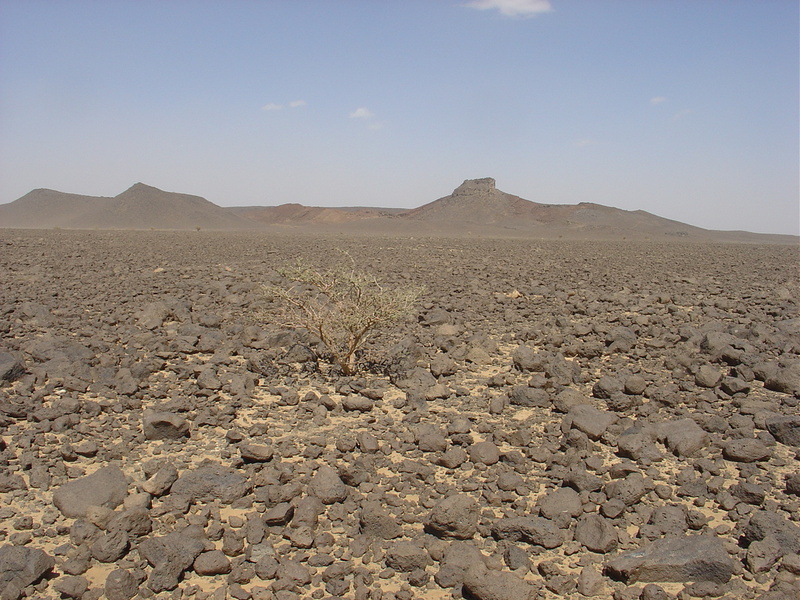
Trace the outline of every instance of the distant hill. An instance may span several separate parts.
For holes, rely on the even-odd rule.
[[[798,236],[708,230],[658,216],[641,210],[629,211],[592,203],[565,205],[536,203],[499,190],[493,178],[465,180],[449,195],[414,209],[355,207],[317,207],[292,204],[273,206],[221,207],[198,196],[168,192],[139,183],[113,198],[85,196],[43,189],[34,190],[13,202],[0,206],[0,227],[11,228],[130,229],[202,229],[221,230],[262,229],[336,233],[394,235],[523,237],[546,239],[635,240],[798,244]]]
[[[493,178],[465,180],[449,195],[419,207],[378,219],[341,223],[336,229],[356,232],[362,229],[381,234],[486,236],[503,237],[525,237],[546,239],[627,240],[676,241],[797,244],[799,240],[796,236],[764,234],[736,231],[720,231],[708,230],[658,216],[641,210],[629,211],[593,203],[566,205],[536,203],[499,190]]]
[[[96,197],[71,194],[45,189],[36,189],[15,201],[5,205],[0,205],[0,226],[14,228],[120,229],[193,229],[197,228],[222,230],[252,228],[254,223],[198,196],[163,191],[140,182],[115,197]]]
[[[575,205],[561,205],[537,203],[497,190],[494,178],[485,178],[466,181],[449,195],[405,213],[404,218],[416,221],[460,224],[466,227],[485,226],[513,231],[542,232],[556,233],[561,236],[629,236],[633,237],[654,236],[696,237],[708,234],[707,230],[657,216],[644,211],[629,211],[592,203],[582,203]]]
[[[234,207],[226,209],[238,215],[268,225],[334,225],[384,217],[403,213],[406,209],[393,209],[358,207],[335,208],[331,207],[313,207],[292,203],[277,206],[265,207],[260,206],[242,207]]]

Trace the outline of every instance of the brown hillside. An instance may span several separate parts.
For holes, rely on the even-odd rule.
[[[117,229],[192,229],[197,228],[222,230],[252,228],[253,223],[218,206],[199,196],[164,191],[138,182],[127,190],[113,198],[84,196],[43,189],[35,190],[9,204],[0,206],[0,226],[14,228]]]
[[[0,206],[0,226],[11,228],[38,228],[47,229],[56,227],[71,228],[75,226],[71,223],[77,223],[90,218],[93,213],[103,210],[111,198],[105,197],[97,197],[66,193],[48,189],[35,189],[13,202]]]
[[[388,216],[403,211],[396,209],[366,208],[359,207],[353,208],[311,207],[293,203],[270,207],[236,207],[227,209],[237,215],[268,225],[292,225],[296,226],[311,225],[334,225],[354,222]]]
[[[220,207],[199,196],[167,192],[139,183],[114,198],[83,196],[38,188],[10,204],[0,205],[0,227],[11,228],[119,229],[191,229],[232,230],[273,228],[312,232],[415,236],[552,238],[602,240],[636,240],[798,244],[796,236],[708,230],[640,211],[629,211],[593,203],[562,205],[537,203],[497,190],[494,178],[465,180],[449,195],[414,209],[354,207],[318,207],[290,204],[276,206]]]
[[[629,233],[688,235],[689,231],[699,232],[703,230],[679,222],[661,218],[643,211],[628,211],[592,203],[583,203],[575,205],[557,205],[532,202],[496,189],[494,178],[467,180],[450,195],[415,209],[406,214],[405,218],[421,221],[435,221],[468,225],[493,225],[515,230],[529,230],[543,227],[559,229],[561,233],[572,232],[612,232],[625,230]]]

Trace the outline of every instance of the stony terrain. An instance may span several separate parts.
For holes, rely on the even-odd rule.
[[[300,598],[517,600],[585,597],[654,600],[674,598],[787,599],[800,594],[800,341],[798,247],[784,246],[285,236],[260,233],[4,231],[0,231],[0,465],[0,598],[221,598],[294,600]],[[341,259],[340,249],[389,283],[415,282],[428,289],[413,318],[372,341],[363,358],[363,377],[342,378],[316,357],[313,341],[274,322],[275,309],[261,292],[261,283],[276,280],[275,269],[299,256],[322,266]]]

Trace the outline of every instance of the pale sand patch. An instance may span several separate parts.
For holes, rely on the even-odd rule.
[[[103,588],[106,580],[109,574],[118,568],[116,564],[112,564],[98,563],[97,561],[93,561],[91,566],[83,575],[89,582],[89,588]]]

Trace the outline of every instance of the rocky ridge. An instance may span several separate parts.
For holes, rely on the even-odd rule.
[[[0,205],[0,228],[178,230],[190,229],[226,231],[251,229],[279,232],[367,235],[400,235],[464,237],[498,237],[556,239],[675,241],[797,244],[796,236],[706,230],[641,211],[629,211],[587,202],[574,205],[542,204],[497,190],[494,178],[465,180],[449,195],[414,209],[351,207],[314,207],[294,203],[277,206],[220,207],[201,197],[164,191],[139,183],[113,198],[83,196],[42,189],[33,191],[11,203]]]

